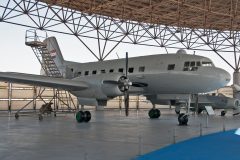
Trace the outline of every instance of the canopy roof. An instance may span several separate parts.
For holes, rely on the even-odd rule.
[[[85,13],[90,14],[94,14],[126,20],[134,21],[139,22],[150,24],[158,24],[172,26],[176,26],[192,28],[210,29],[223,30],[240,30],[240,5],[238,0],[39,0],[50,5],[55,5],[72,9]]]

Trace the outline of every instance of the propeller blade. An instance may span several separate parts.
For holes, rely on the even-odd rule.
[[[125,62],[126,60],[125,73],[127,79],[128,77],[128,52],[126,52],[126,58]]]
[[[128,90],[125,90],[124,94],[124,98],[125,112],[126,116],[130,115],[129,114],[129,94]],[[128,78],[128,52],[126,52],[126,56],[125,63],[126,61],[125,68],[125,75],[127,80]]]
[[[125,109],[125,113],[127,117],[129,114],[129,94],[127,90],[124,95],[124,99]]]

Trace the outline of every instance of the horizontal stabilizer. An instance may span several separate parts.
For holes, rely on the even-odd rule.
[[[49,77],[45,76],[29,74],[20,73],[8,72],[0,72],[0,81],[5,81],[15,83],[27,84],[37,86],[49,87],[54,88],[62,89],[70,91],[82,90],[88,88],[88,86],[85,82],[68,79],[58,78]]]

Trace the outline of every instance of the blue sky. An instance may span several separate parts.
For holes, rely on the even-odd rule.
[[[0,45],[1,49],[0,51],[1,55],[0,62],[0,71],[6,71],[19,72],[26,73],[39,74],[40,70],[40,65],[31,48],[25,45],[25,33],[28,28],[9,24],[5,23],[0,23]],[[61,50],[65,59],[70,61],[83,62],[97,61],[91,54],[79,41],[76,37],[72,36],[48,32],[48,36],[55,36],[57,39]],[[132,57],[143,55],[147,55],[156,54],[166,53],[165,49],[158,48],[154,47],[149,47],[134,45],[120,44],[107,59],[117,59],[116,52],[122,59],[125,55],[125,52],[129,52],[129,56]],[[196,54],[206,56],[213,60],[215,65],[222,68],[226,70],[232,75],[233,71],[219,56],[212,52],[203,52],[197,51]],[[225,53],[221,56],[223,56],[232,64],[234,64],[233,54]],[[88,44],[93,48],[97,48],[96,41],[91,39],[87,39]],[[169,53],[174,53],[178,50],[174,49],[168,49]],[[189,50],[187,54],[193,54],[193,50]]]

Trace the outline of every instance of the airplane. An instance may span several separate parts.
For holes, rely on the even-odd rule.
[[[129,95],[137,95],[152,96],[157,100],[161,94],[177,94],[188,95],[207,92],[215,90],[224,86],[230,82],[231,77],[229,73],[223,69],[216,67],[212,61],[206,57],[195,55],[188,55],[184,49],[178,50],[176,54],[164,54],[144,56],[128,58],[128,54],[126,54],[126,58],[121,59],[84,63],[72,62],[64,60],[57,41],[55,37],[49,37],[43,41],[62,75],[63,75],[63,78],[57,78],[39,75],[9,72],[0,72],[0,80],[3,81],[55,88],[63,89],[68,91],[77,97],[80,105],[89,105],[99,107],[106,106],[108,100],[118,96],[125,96],[125,113],[128,117],[129,103]],[[79,122],[89,122],[91,118],[91,113],[88,111],[78,111],[76,115],[76,120]],[[160,118],[160,110],[153,107],[149,112],[151,111],[150,118]],[[184,116],[184,124],[186,124],[189,116]]]
[[[201,112],[205,110],[205,106],[212,106],[213,109],[221,109],[224,111],[221,111],[221,116],[225,116],[227,110],[231,109],[234,111],[233,114],[234,115],[240,113],[240,103],[239,99],[235,98],[227,97],[225,95],[221,94],[215,95],[217,94],[211,94],[213,95],[207,94],[201,94],[199,95],[192,95],[191,98],[190,110],[192,111],[196,111],[198,114],[203,113]],[[153,97],[153,100],[151,96],[147,96],[147,99],[153,103],[155,104],[164,105],[168,105],[175,106],[175,110],[176,114],[180,114],[181,107],[182,108],[186,108],[187,104],[187,99],[183,100],[185,99],[181,96],[183,95],[171,94],[162,94],[158,99],[154,98]]]

